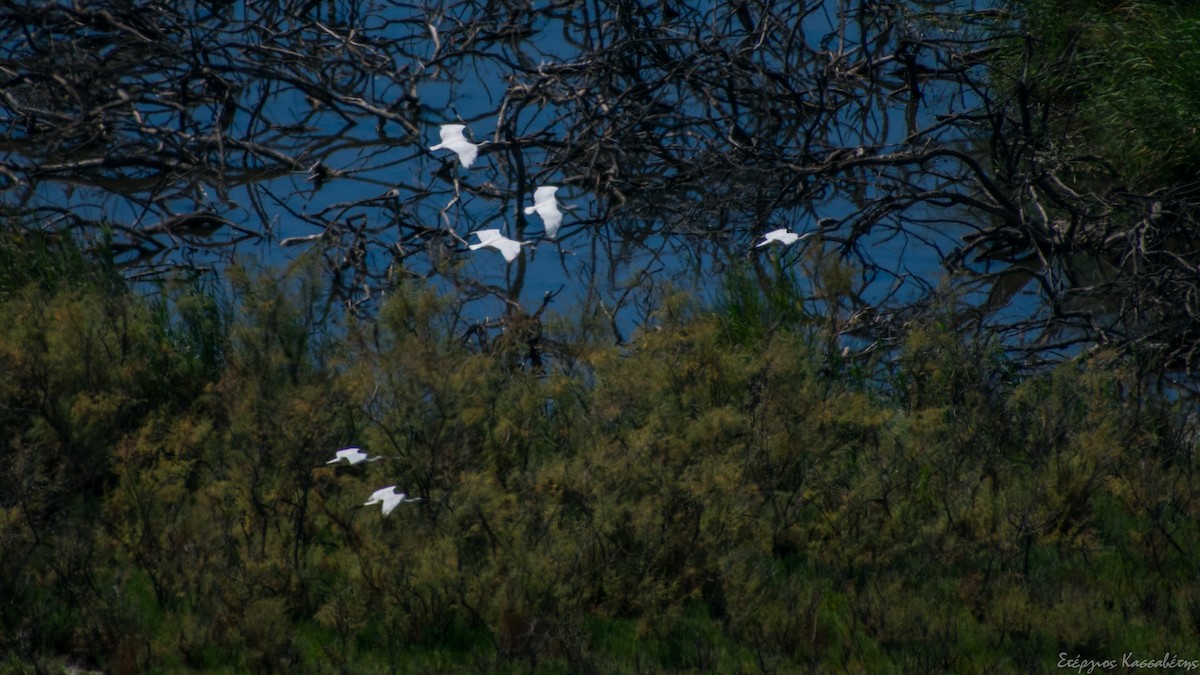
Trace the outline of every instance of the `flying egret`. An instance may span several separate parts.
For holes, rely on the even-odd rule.
[[[785,228],[780,228],[766,233],[762,242],[758,243],[756,247],[760,247],[765,246],[773,242],[777,242],[783,245],[789,245],[794,243],[800,239],[806,238],[812,233],[807,233],[800,235],[789,231]]]
[[[552,240],[555,239],[562,222],[563,216],[554,195],[559,187],[547,185],[538,187],[534,194],[534,204],[524,209],[525,214],[530,215],[536,212],[540,215],[544,223],[546,237]]]
[[[432,151],[443,149],[450,149],[457,154],[464,168],[470,168],[478,155],[478,145],[470,142],[465,138],[463,131],[466,127],[460,124],[443,124],[440,128],[441,143],[428,148]]]
[[[413,498],[406,498],[405,492],[396,492],[396,486],[392,485],[377,490],[371,495],[370,499],[362,504],[365,506],[376,504],[382,504],[382,514],[387,517],[400,503],[422,501],[421,497]]]
[[[470,250],[476,250],[483,247],[490,247],[499,250],[510,264],[520,253],[521,245],[530,245],[530,242],[512,240],[502,235],[499,229],[484,229],[472,233],[480,239],[479,243],[469,245]]]
[[[383,459],[377,456],[368,458],[368,454],[357,447],[347,447],[336,452],[334,458],[325,463],[332,464],[345,460],[349,465],[353,465],[365,462],[374,462]]]

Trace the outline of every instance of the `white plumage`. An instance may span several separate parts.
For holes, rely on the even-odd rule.
[[[351,465],[367,462],[379,461],[382,457],[368,457],[368,454],[357,447],[347,447],[336,452],[334,458],[326,462],[328,464],[338,463],[344,460]]]
[[[795,233],[789,231],[785,228],[780,228],[765,234],[763,241],[757,244],[757,247],[765,246],[773,242],[777,242],[783,245],[789,245],[794,243],[802,237]]]
[[[400,503],[421,501],[421,498],[406,498],[405,492],[396,492],[396,486],[392,485],[375,491],[368,500],[362,505],[367,506],[375,504],[382,504],[382,514],[387,517]]]
[[[431,151],[446,149],[454,151],[458,156],[464,168],[470,168],[478,155],[478,146],[468,141],[465,137],[463,132],[466,127],[460,124],[443,124],[440,128],[441,143],[430,147]]]
[[[525,214],[530,215],[536,212],[543,220],[546,237],[554,240],[562,223],[563,217],[555,197],[558,186],[539,186],[535,191],[533,205],[525,208]]]
[[[470,250],[476,250],[483,247],[495,248],[502,253],[507,262],[511,262],[520,254],[521,246],[530,244],[526,242],[513,240],[503,236],[498,229],[486,229],[471,233],[480,239],[478,243],[469,245]]]

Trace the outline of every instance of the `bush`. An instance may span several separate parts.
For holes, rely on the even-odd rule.
[[[829,363],[825,339],[784,296],[769,301],[745,284],[716,312],[675,297],[629,346],[605,346],[585,319],[548,321],[573,335],[534,369],[503,349],[470,349],[453,331],[454,304],[415,284],[398,285],[377,320],[331,321],[305,268],[282,279],[236,269],[228,298],[185,285],[167,304],[109,292],[88,281],[46,289],[32,282],[4,296],[0,326],[0,433],[10,461],[0,471],[1,647],[31,664],[80,663],[114,671],[616,672],[623,671],[1047,669],[1059,651],[1092,655],[1178,651],[1196,631],[1197,499],[1192,460],[1195,438],[1170,402],[1142,397],[1122,364],[1101,353],[1021,376],[996,348],[965,341],[946,320],[912,333],[894,362],[846,374]],[[424,498],[384,518],[361,502],[387,483]],[[355,442],[388,460],[351,468],[324,465],[334,449]]]

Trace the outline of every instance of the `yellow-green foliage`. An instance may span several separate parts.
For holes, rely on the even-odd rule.
[[[219,301],[186,292],[163,307],[93,288],[29,289],[6,296],[0,310],[0,438],[6,457],[0,483],[0,649],[47,668],[66,659],[114,671],[467,672],[797,671],[1048,670],[1060,651],[1096,656],[1183,650],[1196,634],[1197,505],[1192,432],[1165,403],[1131,396],[1135,383],[1117,366],[1097,357],[1016,378],[998,350],[969,343],[937,324],[912,337],[878,380],[841,382],[817,340],[780,324],[732,332],[725,318],[670,296],[653,326],[619,349],[597,336],[603,322],[557,318],[561,346],[535,368],[500,340],[491,352],[469,347],[453,329],[454,303],[414,284],[399,286],[376,319],[337,323],[325,316],[317,282],[303,268],[281,280],[235,270],[231,296]],[[373,490],[391,484],[425,499],[384,517],[361,503]],[[325,465],[335,449],[355,443],[387,460],[354,467]]]

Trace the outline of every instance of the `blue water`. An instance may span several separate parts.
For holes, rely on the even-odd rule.
[[[326,257],[333,262],[347,257],[356,231],[374,240],[365,255],[376,272],[395,264],[445,291],[475,296],[467,315],[498,317],[512,300],[533,311],[547,293],[557,293],[552,309],[568,312],[591,293],[614,312],[624,298],[617,322],[626,335],[645,319],[647,277],[668,281],[711,301],[719,273],[734,260],[780,255],[801,274],[816,311],[824,310],[814,275],[818,266],[814,248],[858,269],[852,293],[867,303],[908,303],[932,291],[942,274],[941,261],[978,217],[961,208],[920,203],[902,213],[877,218],[874,206],[915,189],[933,189],[962,169],[943,159],[915,170],[870,163],[873,158],[914,148],[913,130],[933,126],[936,117],[970,109],[980,102],[957,86],[931,79],[923,84],[918,105],[902,93],[903,81],[887,76],[868,89],[850,81],[826,85],[851,89],[858,104],[844,104],[817,147],[854,149],[863,146],[863,163],[833,184],[813,182],[809,199],[761,215],[733,208],[720,214],[691,208],[707,195],[694,192],[647,197],[621,208],[596,198],[589,177],[563,161],[554,144],[571,142],[562,133],[582,111],[504,98],[511,85],[541,86],[533,76],[512,71],[507,62],[550,68],[582,58],[572,40],[583,40],[566,9],[545,13],[535,36],[517,46],[500,41],[475,58],[444,60],[457,17],[429,14],[416,21],[411,6],[379,4],[362,24],[405,50],[388,53],[392,71],[425,74],[410,93],[401,77],[378,76],[355,83],[355,96],[383,110],[412,92],[420,103],[417,130],[364,113],[352,119],[313,102],[293,87],[273,90],[259,117],[238,116],[226,133],[268,141],[297,160],[294,170],[254,159],[249,168],[178,177],[167,189],[155,184],[157,202],[146,200],[147,192],[61,180],[38,183],[28,204],[62,206],[85,218],[144,227],[160,221],[166,212],[215,211],[264,238],[223,231],[213,240],[224,245],[211,251],[182,242],[175,256],[216,267],[228,252],[286,267],[302,250],[335,244]],[[843,3],[829,0],[804,17],[798,29],[807,50],[863,46],[859,24]],[[450,151],[431,152],[440,123],[463,122],[476,141],[507,141],[510,129],[528,142],[519,151],[525,174],[523,183],[511,150],[484,147],[475,167],[464,171]],[[544,239],[540,219],[523,215],[535,186],[555,183],[566,216],[557,242]],[[911,4],[913,36],[959,36],[953,13],[991,7],[991,2],[955,2],[942,20]],[[496,227],[510,237],[535,243],[509,265],[495,250],[467,251],[471,231]],[[684,158],[722,145],[715,126],[673,130],[665,140]],[[828,218],[824,235],[784,251],[753,248],[763,232],[782,226],[806,233]],[[703,118],[708,104],[685,87],[660,91],[662,104]],[[696,3],[710,32],[700,38],[715,39],[721,22],[732,22],[723,3]],[[640,165],[632,153],[620,170],[669,180],[676,168]],[[920,137],[972,151],[970,139],[947,127]],[[338,174],[319,187],[307,181],[307,167],[318,160]],[[320,234],[330,223],[341,233],[309,244],[281,248],[280,241]],[[764,69],[787,67],[768,52],[750,50]],[[771,139],[785,154],[796,153],[799,137]],[[709,186],[714,195],[731,189],[731,183],[721,178]],[[744,112],[734,120],[749,129],[761,121]],[[144,272],[158,260],[130,266],[131,274]],[[170,110],[145,109],[144,116],[171,116]],[[964,297],[965,302],[981,302],[983,290]],[[441,50],[436,47],[428,26],[437,28]],[[617,39],[593,32],[589,40]],[[723,37],[726,49],[737,40]]]

